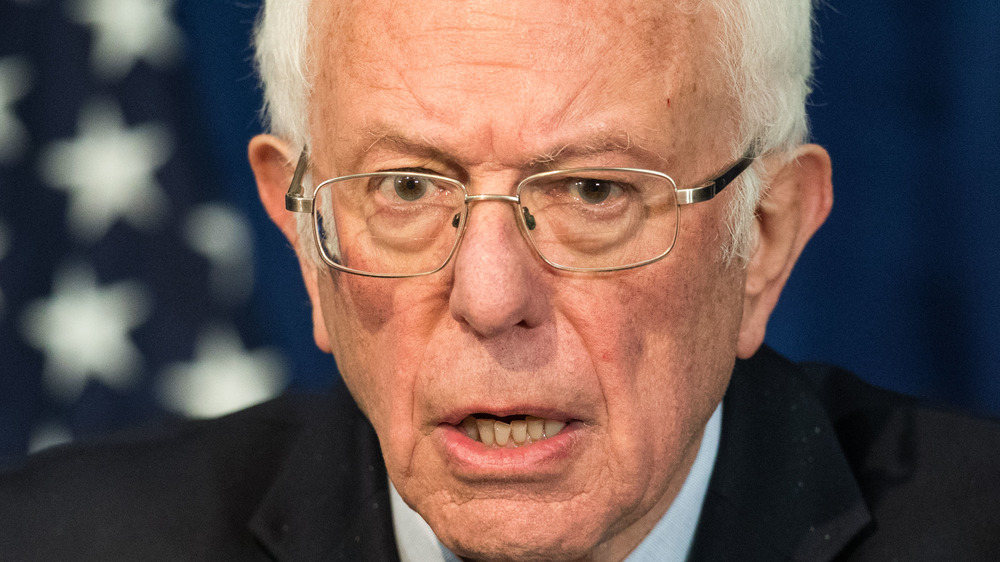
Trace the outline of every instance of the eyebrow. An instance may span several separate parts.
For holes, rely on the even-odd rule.
[[[624,131],[598,133],[596,137],[580,143],[572,143],[562,144],[539,155],[529,160],[526,164],[531,167],[548,164],[562,160],[580,159],[610,153],[619,153],[626,154],[642,149],[633,140],[631,135]]]
[[[623,130],[600,131],[588,138],[578,142],[570,141],[558,144],[521,163],[523,168],[535,168],[573,159],[582,159],[599,155],[612,153],[627,154],[641,152],[650,159],[663,160],[660,156],[640,146],[628,132]],[[395,129],[384,127],[367,127],[363,133],[373,140],[364,148],[365,154],[382,144],[387,144],[400,152],[430,159],[453,162],[456,158],[436,146],[431,140],[425,137],[412,138]]]
[[[433,159],[448,160],[447,154],[438,148],[428,138],[420,138],[420,140],[414,140],[393,129],[368,127],[364,129],[364,134],[373,140],[362,151],[367,154],[379,144],[389,144],[401,152]]]

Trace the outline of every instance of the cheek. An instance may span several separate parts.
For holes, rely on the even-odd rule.
[[[604,283],[584,282],[578,287],[568,287],[556,305],[579,336],[599,371],[606,366],[641,376],[658,364],[662,367],[676,366],[660,374],[664,376],[683,371],[675,368],[689,360],[702,356],[719,336],[728,341],[730,331],[734,336],[736,323],[733,313],[739,311],[738,302],[727,294],[734,290],[734,283],[715,268],[689,268],[670,264],[665,267],[639,269]]]
[[[614,446],[631,454],[667,456],[682,442],[694,435],[707,420],[724,392],[732,368],[741,311],[741,273],[738,267],[721,264],[719,239],[707,224],[699,224],[685,234],[675,252],[662,262],[571,288],[560,305],[589,353],[606,406]]]
[[[381,394],[380,387],[386,383],[377,376],[385,371],[376,359],[381,356],[373,353],[374,342],[370,334],[377,333],[391,314],[392,307],[391,299],[381,298],[372,291],[362,291],[370,293],[371,298],[359,300],[350,297],[358,290],[350,288],[352,284],[349,275],[328,271],[319,276],[319,292],[323,310],[323,318],[337,367],[349,391],[363,412],[371,419],[371,413],[379,409],[377,399]],[[363,309],[368,313],[362,316],[357,313]],[[358,305],[359,301],[366,303],[363,307]]]
[[[345,383],[358,404],[381,436],[387,436],[390,429],[410,426],[393,420],[412,419],[412,402],[418,380],[414,374],[421,363],[435,322],[427,320],[446,313],[446,304],[440,284],[415,279],[399,280],[369,278],[345,274],[331,273],[319,287],[324,309],[324,318],[332,343],[332,350]]]

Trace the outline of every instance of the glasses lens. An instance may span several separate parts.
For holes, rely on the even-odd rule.
[[[554,264],[564,267],[586,269],[611,269],[636,265],[660,258],[672,248],[676,235],[678,220],[675,185],[669,177],[650,172],[609,169],[579,169],[542,174],[530,179],[520,187],[521,211],[528,236],[541,255]]]
[[[446,263],[455,246],[460,230],[461,215],[464,209],[464,192],[459,182],[436,176],[412,173],[384,173],[345,177],[321,184],[315,195],[314,209],[317,237],[325,259],[340,268],[360,273],[389,276],[413,275],[435,271]]]

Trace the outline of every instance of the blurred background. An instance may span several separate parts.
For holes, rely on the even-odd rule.
[[[261,97],[252,70],[249,36],[260,3],[250,0],[0,0],[0,466],[54,443],[87,439],[124,427],[172,418],[217,416],[285,392],[317,392],[339,384],[333,360],[313,347],[307,299],[291,251],[261,210],[245,155],[246,142],[261,129],[257,116]],[[872,383],[970,411],[1000,415],[1000,233],[1000,108],[1000,4],[993,0],[881,0],[861,3],[832,0],[818,10],[816,87],[810,109],[814,138],[832,152],[837,200],[831,218],[807,249],[772,320],[767,342],[793,359],[841,363]]]

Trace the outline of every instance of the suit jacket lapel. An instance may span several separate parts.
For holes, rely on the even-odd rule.
[[[825,411],[799,368],[765,347],[752,359],[738,362],[724,402],[722,435],[719,452],[692,551],[691,560],[830,560],[871,522],[871,516]]]
[[[392,525],[386,472],[375,432],[345,391],[339,391],[332,402],[314,414],[303,430],[278,476],[261,503],[250,525],[252,531],[270,553],[279,561],[360,560],[399,560]]]

